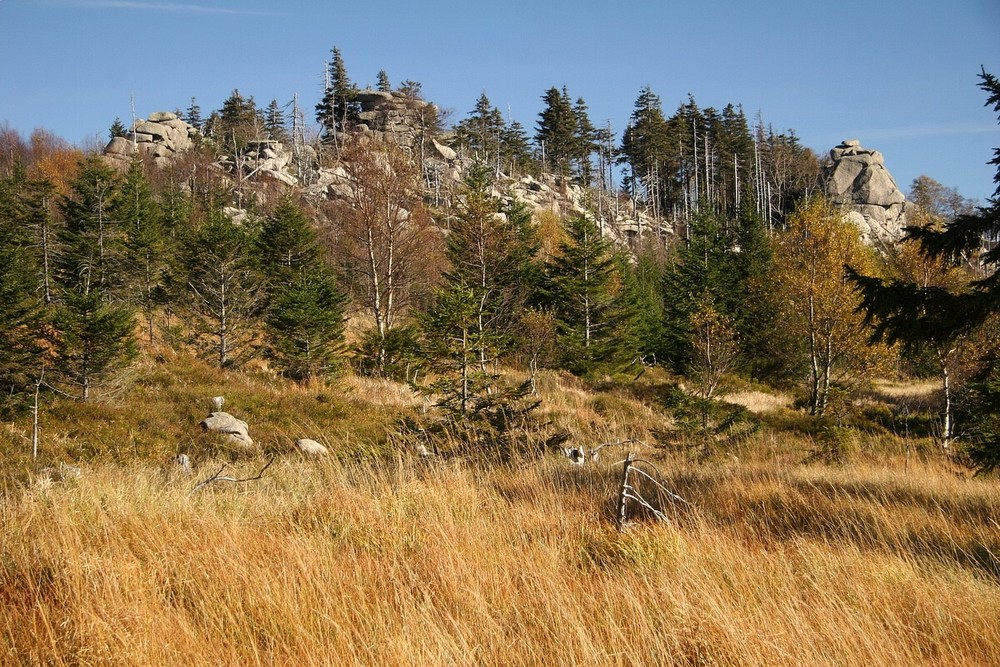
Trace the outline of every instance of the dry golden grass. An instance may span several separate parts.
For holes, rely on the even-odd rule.
[[[721,399],[730,403],[743,406],[755,413],[766,413],[790,407],[793,400],[787,395],[779,393],[772,393],[760,391],[748,390],[724,394]]]
[[[0,430],[5,469],[0,492],[0,665],[984,665],[1000,663],[1000,481],[958,477],[939,460],[904,456],[901,446],[877,444],[860,432],[854,462],[836,467],[803,464],[816,442],[768,427],[739,441],[732,456],[697,465],[686,453],[643,447],[665,484],[693,504],[690,510],[664,505],[670,524],[638,518],[623,533],[614,529],[613,512],[620,469],[611,456],[579,468],[555,454],[502,467],[443,460],[422,462],[390,449],[393,420],[422,408],[402,385],[347,377],[327,386],[291,387],[266,374],[222,374],[182,358],[145,367],[130,404],[95,406],[56,401],[43,414],[45,466],[65,461],[81,466],[81,477],[40,485],[35,468],[14,455],[25,447],[23,424]],[[596,392],[567,376],[545,373],[539,378],[543,417],[584,445],[635,438],[650,443],[674,422],[655,402],[655,386]],[[207,410],[206,398],[220,392],[263,444],[257,454],[229,462],[225,474],[252,478],[271,455],[275,460],[259,481],[194,487],[221,467],[220,452],[192,450],[196,471],[186,477],[167,463],[178,446],[205,446],[191,431]],[[297,434],[316,437],[342,455],[309,462],[289,452],[288,441]]]
[[[875,470],[687,468],[660,461],[666,480],[696,505],[670,525],[641,522],[618,534],[607,516],[618,470],[608,467],[573,468],[552,457],[526,467],[480,470],[445,463],[426,467],[278,461],[261,481],[240,486],[216,484],[190,494],[194,482],[145,466],[90,468],[75,482],[8,495],[0,506],[5,530],[0,538],[0,596],[5,664],[155,665],[221,664],[476,665],[757,665],[985,665],[1000,660],[1000,538],[993,518],[1000,509],[1000,488],[993,482],[959,480],[929,468],[904,474]],[[247,462],[241,471],[251,475],[258,463]]]

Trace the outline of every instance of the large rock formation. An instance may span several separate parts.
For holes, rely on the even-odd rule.
[[[356,100],[361,107],[355,131],[383,141],[394,143],[408,150],[415,156],[423,156],[426,148],[431,145],[433,135],[437,132],[439,113],[437,107],[430,103],[407,95],[398,91],[390,92],[363,90],[357,93]]]
[[[884,158],[879,151],[863,148],[857,139],[846,140],[831,150],[829,163],[825,166],[823,174],[827,196],[834,202],[845,207],[849,218],[858,226],[867,242],[875,246],[895,243],[901,238],[905,224],[906,199],[884,164]]]
[[[178,118],[176,114],[169,112],[155,112],[146,119],[137,119],[124,137],[113,137],[104,150],[104,154],[111,159],[127,160],[134,154],[151,154],[157,164],[166,164],[174,155],[190,150],[194,145],[195,138],[200,135],[197,128]]]

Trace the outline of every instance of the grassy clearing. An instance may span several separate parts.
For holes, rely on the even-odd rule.
[[[688,453],[652,446],[642,449],[666,485],[693,504],[690,510],[663,505],[672,522],[637,520],[619,534],[612,519],[620,467],[615,454],[580,468],[553,454],[507,466],[480,467],[469,461],[422,461],[390,445],[396,418],[421,412],[423,405],[399,385],[348,378],[330,385],[295,389],[264,373],[223,375],[189,360],[150,362],[125,403],[95,406],[55,402],[44,413],[44,464],[25,460],[23,424],[0,430],[5,472],[0,494],[0,664],[107,665],[273,664],[340,665],[980,665],[1000,663],[1000,482],[957,475],[932,449],[910,448],[891,431],[851,431],[850,456],[836,466],[816,463],[824,432],[780,427],[800,420],[786,406],[731,446],[729,456],[698,463]],[[655,444],[655,434],[677,426],[657,402],[655,385],[597,392],[564,375],[542,375],[543,418],[583,445],[635,438]],[[249,422],[260,448],[235,458],[195,429],[215,394],[227,395],[226,407]],[[319,438],[341,455],[306,461],[290,451],[290,439],[302,435]],[[275,461],[259,481],[192,488],[222,466],[234,477],[252,477],[271,456]],[[38,465],[78,464],[81,476],[38,485]],[[181,446],[192,453],[196,470],[186,477],[169,462]]]

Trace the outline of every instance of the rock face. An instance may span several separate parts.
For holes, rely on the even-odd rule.
[[[832,201],[845,207],[848,211],[848,217],[858,226],[867,242],[876,246],[894,243],[901,238],[905,224],[906,199],[884,164],[884,158],[879,151],[863,148],[858,140],[852,139],[843,142],[830,151],[830,163],[824,167],[823,175],[826,194]]]
[[[196,128],[179,119],[176,114],[169,112],[155,112],[146,119],[137,119],[124,137],[114,137],[104,149],[104,154],[111,159],[126,160],[135,154],[151,154],[158,165],[167,164],[172,156],[191,149],[199,132]]]

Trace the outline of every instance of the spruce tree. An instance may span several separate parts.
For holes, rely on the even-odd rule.
[[[978,254],[980,264],[988,271],[986,277],[969,282],[961,290],[897,279],[886,281],[857,266],[848,269],[848,276],[860,292],[867,323],[874,326],[873,340],[899,341],[908,345],[942,345],[981,330],[1000,312],[1000,244],[987,249],[986,239],[996,239],[1000,234],[1000,148],[996,148],[990,164],[998,167],[994,178],[997,188],[985,206],[970,214],[959,215],[942,226],[911,227],[907,229],[907,240],[918,244],[921,252],[930,258],[939,258],[958,263],[966,256]],[[964,447],[972,463],[982,472],[995,471],[1000,465],[1000,411],[996,400],[1000,362],[1000,355],[991,351],[977,377],[970,385],[970,402],[963,415],[969,426]],[[987,103],[1000,118],[1000,79],[982,69],[979,86],[987,95]]]
[[[717,312],[729,318],[742,295],[735,266],[735,255],[732,251],[733,240],[726,232],[721,220],[714,212],[703,208],[689,222],[687,242],[676,244],[674,260],[664,275],[663,294],[665,335],[661,355],[679,372],[683,372],[691,361],[691,317],[704,303],[709,302]]]
[[[53,319],[56,330],[54,349],[58,359],[52,373],[65,388],[83,400],[91,399],[93,390],[112,384],[118,372],[129,365],[137,354],[134,313],[124,298],[119,237],[121,221],[113,215],[120,191],[120,184],[116,173],[98,155],[83,160],[69,195],[61,205],[66,225],[60,234],[61,245],[56,282],[56,306]]]
[[[330,373],[335,369],[344,341],[344,307],[346,299],[324,261],[314,230],[302,207],[287,196],[278,205],[275,210],[264,222],[257,239],[262,275],[266,277],[267,310],[265,320],[267,327],[267,350],[269,355],[287,376],[298,381],[305,381]]]
[[[337,368],[344,341],[344,314],[345,296],[337,287],[332,275],[323,265],[298,269],[290,283],[284,285],[274,293],[266,316],[268,353],[285,375],[297,381],[305,381],[331,373]]]
[[[511,345],[517,319],[539,274],[534,258],[539,246],[538,236],[532,223],[530,211],[523,204],[513,203],[506,205],[491,194],[492,183],[488,169],[483,164],[475,164],[465,178],[465,195],[446,241],[446,256],[452,267],[444,274],[448,283],[471,289],[478,303],[476,308],[478,327],[490,340],[493,349],[480,348],[483,365],[507,351]]]
[[[121,221],[114,212],[120,186],[118,173],[99,156],[92,156],[81,161],[77,176],[71,184],[71,193],[61,201],[60,206],[65,223],[58,235],[61,248],[55,262],[57,281],[63,285],[87,293],[92,289],[100,289],[110,299],[113,293],[119,292],[121,276],[119,268]]]
[[[357,114],[360,110],[356,102],[357,88],[348,76],[345,64],[339,48],[333,46],[332,59],[327,68],[326,75],[327,79],[323,97],[316,107],[316,120],[321,125],[324,141],[337,142],[340,134],[345,132],[357,121]]]
[[[582,214],[566,220],[566,238],[559,244],[559,252],[547,268],[548,279],[547,296],[556,318],[562,367],[582,376],[599,370],[612,370],[632,354],[622,335],[629,330],[627,303],[622,297],[621,263],[617,259],[611,242],[602,237],[595,223]]]
[[[577,119],[566,87],[561,91],[553,86],[542,97],[545,107],[539,115],[535,139],[543,156],[543,166],[555,173],[565,176],[570,175],[574,157],[579,154],[577,135]]]
[[[122,254],[124,286],[129,302],[138,306],[144,316],[149,341],[154,342],[154,312],[162,303],[164,297],[163,288],[166,278],[167,262],[165,235],[158,207],[152,196],[149,184],[145,176],[141,159],[135,157],[131,162],[113,209],[113,216],[120,221],[122,236]]]
[[[117,137],[124,137],[127,131],[124,125],[121,121],[117,116],[109,129],[109,138],[113,139]]]
[[[264,129],[271,140],[283,142],[287,141],[288,135],[283,108],[273,98],[264,111]]]
[[[255,268],[253,255],[254,241],[252,235],[218,210],[210,210],[208,219],[196,233],[185,251],[184,263],[188,293],[187,307],[189,311],[192,341],[204,356],[215,361],[222,368],[237,366],[256,352],[258,316],[263,298],[260,288],[261,280]]]
[[[44,319],[42,295],[35,253],[32,249],[32,240],[25,222],[36,214],[30,210],[30,201],[24,198],[27,178],[26,172],[16,164],[14,172],[9,178],[0,180],[0,415],[7,414],[12,408],[16,409],[33,379],[37,378],[42,362],[41,348],[38,343]]]
[[[456,127],[459,143],[467,149],[475,160],[495,168],[501,151],[501,143],[506,124],[500,111],[492,104],[484,91],[477,101],[475,107],[466,119],[460,122]]]
[[[192,97],[188,108],[184,116],[187,123],[200,130],[203,128],[203,120],[201,116],[201,108],[196,102],[196,98]]]

